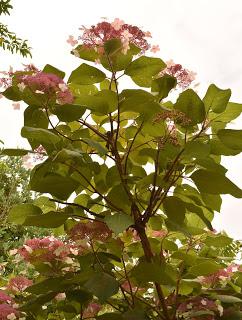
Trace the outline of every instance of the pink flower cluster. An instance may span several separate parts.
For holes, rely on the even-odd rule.
[[[112,23],[105,21],[101,22],[96,25],[92,25],[90,28],[82,27],[79,29],[82,31],[82,35],[79,38],[84,46],[93,48],[102,53],[104,43],[109,40],[114,39],[120,39],[123,45],[123,52],[126,54],[130,47],[130,42],[140,48],[142,53],[146,51],[151,48],[150,44],[148,43],[147,38],[151,37],[150,32],[144,32],[136,26],[131,25],[126,23],[122,20],[116,18]],[[67,41],[73,46],[78,42],[71,35]],[[153,46],[151,50],[155,52],[159,50],[158,46]]]
[[[11,292],[16,293],[23,292],[25,289],[33,284],[33,281],[23,276],[18,276],[9,280],[9,282],[7,286],[7,290]]]
[[[88,240],[95,240],[104,241],[111,237],[112,233],[110,229],[108,228],[106,224],[98,221],[88,221],[87,223],[83,222],[78,223],[70,230],[69,235],[70,238],[75,241],[87,239]]]
[[[18,318],[19,314],[18,310],[16,310],[14,300],[8,295],[5,292],[1,291],[0,292],[0,320],[13,320]]]
[[[14,320],[19,318],[19,312],[12,306],[8,304],[2,303],[4,304],[0,304],[0,320]]]
[[[47,155],[45,148],[41,145],[38,146],[38,147],[34,149],[35,153],[33,157],[33,160],[34,162],[43,161],[44,159]]]
[[[72,254],[76,254],[76,248],[72,244],[66,243],[62,241],[51,236],[51,237],[38,238],[28,239],[22,247],[18,249],[18,253],[23,257],[25,261],[32,262],[51,262],[57,260],[63,261],[67,260],[68,256]]]
[[[32,64],[27,65],[23,64],[24,68],[22,71],[15,71],[14,73],[12,66],[9,67],[9,71],[0,71],[0,74],[4,75],[0,78],[0,87],[7,88],[11,86],[12,84],[12,79],[14,75],[32,72],[32,73],[36,73],[40,72],[40,70]]]
[[[17,85],[20,91],[24,91],[26,87],[30,89],[33,93],[46,94],[50,98],[56,98],[56,102],[59,104],[68,104],[73,102],[74,98],[71,92],[68,87],[62,79],[56,75],[51,73],[46,73],[41,71],[37,69],[34,65],[30,64],[31,65],[24,65],[24,71],[16,71],[14,72],[12,66],[8,72],[0,72],[4,76],[0,80],[0,87],[3,87],[5,89],[13,85],[13,78],[17,83]],[[19,103],[13,103],[14,109],[18,110],[20,106]]]
[[[177,64],[172,61],[174,60],[169,60],[171,61],[166,62],[167,66],[160,74],[160,76],[163,76],[165,74],[171,75],[177,79],[177,85],[183,90],[187,89],[195,79],[196,73],[194,73],[194,72],[184,68],[183,67],[181,64]]]
[[[240,271],[242,271],[241,266],[240,266],[236,264],[232,264],[226,268],[218,270],[218,271],[214,273],[207,276],[203,276],[199,277],[199,282],[200,280],[201,284],[209,286],[213,286],[219,282],[222,281],[230,280],[234,273]]]
[[[184,314],[186,315],[186,319],[193,320],[213,320],[217,319],[215,317],[217,313],[221,314],[222,311],[220,306],[218,305],[212,300],[206,298],[200,297],[194,297],[190,299],[184,302],[183,302],[178,306],[177,311],[178,318],[180,318],[184,319]],[[195,312],[199,311],[213,311],[215,315],[203,315],[195,316],[191,315]]]
[[[43,161],[46,157],[47,156],[47,152],[46,151],[42,145],[39,145],[38,147],[34,149],[34,153],[29,153],[25,155],[22,157],[23,165],[26,169],[32,169],[37,161],[37,163],[39,163]]]
[[[61,78],[54,74],[42,72],[41,71],[36,73],[21,75],[17,75],[18,86],[21,92],[27,87],[33,92],[42,94],[46,94],[50,98],[56,97],[57,103],[62,104],[67,104],[73,102],[73,96],[71,92],[67,86]]]
[[[91,302],[83,312],[82,317],[85,318],[94,318],[101,309],[101,305],[98,304],[93,302],[92,304]]]

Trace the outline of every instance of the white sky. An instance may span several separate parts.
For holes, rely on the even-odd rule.
[[[159,44],[161,49],[159,56],[165,61],[171,59],[198,73],[199,91],[203,95],[208,85],[213,83],[222,88],[232,88],[232,102],[242,102],[242,0],[124,0],[120,1],[110,0],[40,0],[12,0],[13,8],[10,17],[1,17],[1,22],[5,23],[22,38],[27,38],[32,47],[33,63],[41,68],[47,63],[51,64],[68,73],[80,64],[80,60],[69,54],[70,48],[66,41],[69,35],[78,36],[78,28],[82,25],[91,25],[99,21],[101,17],[107,17],[111,20],[117,17],[151,32],[155,44]],[[26,106],[22,105],[20,111],[13,111],[10,103],[4,99],[0,99],[0,139],[4,141],[6,147],[24,146],[26,142],[20,137],[20,130],[23,124],[23,111]],[[221,214],[217,215],[214,223],[215,229],[224,229],[230,235],[238,239],[242,239],[242,200],[234,199],[229,196],[225,196]],[[242,155],[231,158],[226,158],[223,163],[229,170],[228,177],[242,188]],[[22,68],[21,63],[29,63],[30,59],[24,59],[20,56],[1,51],[0,70],[8,70],[9,64],[18,69]],[[233,124],[235,128],[242,128],[242,119]]]

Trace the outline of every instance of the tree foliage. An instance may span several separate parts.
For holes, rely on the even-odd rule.
[[[13,32],[8,29],[8,27],[0,22],[0,45],[4,50],[8,50],[12,53],[18,53],[18,52],[24,57],[30,56],[31,57],[30,47],[28,45],[27,40],[23,40],[17,37],[17,35]],[[0,0],[0,15],[10,15],[10,10],[13,8],[10,0]]]

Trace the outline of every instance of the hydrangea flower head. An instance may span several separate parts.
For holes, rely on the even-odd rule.
[[[19,292],[23,292],[25,289],[33,284],[33,281],[23,276],[17,276],[11,279],[10,280],[7,287],[8,290],[15,293]]]
[[[14,300],[7,294],[3,291],[0,290],[0,304],[2,303],[13,304],[14,302]]]
[[[202,284],[206,286],[213,286],[217,284],[221,281],[228,281],[231,279],[235,272],[240,271],[240,266],[236,264],[232,264],[227,267],[223,269],[221,269],[207,276],[202,276],[197,279],[202,283],[200,284]]]
[[[46,237],[42,238],[35,238],[27,240],[23,246],[18,249],[18,253],[23,257],[25,261],[32,262],[40,261],[41,262],[51,262],[55,260],[59,260],[64,261],[71,253],[71,245],[53,237]]]
[[[215,320],[218,313],[220,313],[219,309],[220,309],[216,302],[207,298],[196,296],[198,297],[193,297],[189,299],[184,302],[180,303],[177,309],[177,313],[178,319],[184,319],[184,315],[186,316],[185,319],[196,320]],[[200,311],[210,311],[214,312],[214,316],[213,314],[198,316],[193,316],[194,311],[195,312],[199,312]]]
[[[111,231],[107,226],[107,225],[101,222],[97,221],[89,221],[86,223],[81,222],[76,224],[70,231],[69,235],[71,239],[75,241],[80,240],[86,239],[91,240],[95,240],[104,241],[111,237],[112,232]]]
[[[128,24],[119,18],[115,18],[113,22],[103,21],[94,25],[89,28],[83,27],[79,28],[82,32],[79,38],[84,46],[98,50],[98,48],[103,47],[105,42],[112,39],[120,39],[123,45],[123,52],[126,53],[129,48],[130,42],[140,48],[142,53],[150,49],[151,46],[146,39],[151,37],[150,32],[146,32],[142,31],[139,27]]]
[[[183,90],[187,89],[195,79],[196,73],[185,68],[180,64],[177,64],[172,60],[166,62],[167,66],[160,74],[161,76],[165,74],[171,75],[177,79],[177,85]]]
[[[86,318],[91,318],[96,316],[97,314],[101,309],[101,305],[100,305],[96,303],[92,302],[93,303],[90,303],[84,311],[83,313],[83,317]]]
[[[15,308],[8,304],[2,303],[4,304],[0,304],[0,320],[14,320],[19,318],[19,313]]]
[[[45,94],[49,96],[49,97],[53,97],[55,94],[57,103],[61,104],[65,104],[72,103],[73,101],[73,95],[65,84],[63,80],[56,75],[54,74],[42,72],[37,72],[37,73],[21,75],[17,77],[19,83],[18,85],[24,86],[29,88],[32,92]]]

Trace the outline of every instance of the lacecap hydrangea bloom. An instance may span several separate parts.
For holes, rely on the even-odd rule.
[[[148,50],[155,52],[159,51],[159,46],[151,46],[148,41],[148,38],[151,38],[151,34],[149,31],[145,32],[138,27],[126,23],[122,20],[116,17],[113,22],[103,21],[91,26],[90,28],[83,26],[79,28],[81,31],[81,35],[76,40],[73,36],[69,36],[67,41],[70,45],[75,46],[78,42],[88,48],[93,48],[100,53],[103,53],[103,48],[106,41],[113,39],[120,39],[122,44],[122,50],[125,55],[130,48],[130,44],[133,44],[138,47],[141,51],[143,53]],[[75,54],[75,51],[72,52]]]

